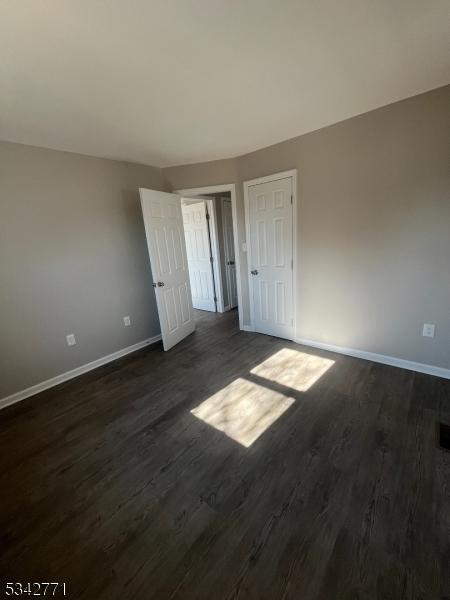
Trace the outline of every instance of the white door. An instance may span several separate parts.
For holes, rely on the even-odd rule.
[[[292,177],[249,186],[248,205],[250,245],[249,267],[250,273],[250,285],[253,299],[252,306],[253,320],[255,331],[291,340],[294,336],[293,327],[293,230],[292,200]]]
[[[195,324],[191,296],[181,209],[181,199],[178,195],[146,189],[140,189],[141,202],[155,290],[164,350],[168,350],[195,330]]]
[[[192,301],[194,308],[214,312],[216,309],[214,284],[211,259],[207,217],[205,200],[198,203],[183,205],[182,210],[188,265],[192,296]]]
[[[234,238],[233,228],[232,207],[231,200],[223,199],[222,209],[223,225],[224,245],[226,280],[228,295],[228,300],[230,308],[235,308],[238,304],[237,288],[235,259]]]

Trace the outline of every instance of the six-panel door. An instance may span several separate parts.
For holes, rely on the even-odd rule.
[[[182,211],[188,264],[193,304],[194,308],[215,312],[215,293],[209,242],[208,225],[206,214],[206,205],[205,201],[199,202],[182,206]]]
[[[253,314],[255,331],[288,339],[293,337],[293,261],[292,177],[255,185],[249,187],[249,220],[251,260],[249,267],[251,272],[251,301],[253,305]]]
[[[180,197],[174,194],[145,189],[140,189],[141,201],[152,272],[160,321],[163,344],[166,351],[191,333],[195,328],[182,218]]]

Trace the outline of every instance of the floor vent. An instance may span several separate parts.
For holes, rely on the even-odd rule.
[[[438,426],[439,446],[443,449],[449,451],[450,451],[450,426],[439,422]]]

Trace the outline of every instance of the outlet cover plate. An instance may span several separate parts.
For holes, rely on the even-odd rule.
[[[435,325],[433,324],[424,324],[423,327],[423,337],[425,337],[434,338],[435,332]]]
[[[76,345],[76,338],[74,334],[70,334],[66,335],[66,341],[68,346],[71,346]]]

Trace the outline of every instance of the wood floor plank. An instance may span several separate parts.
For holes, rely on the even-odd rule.
[[[374,599],[440,600],[450,593],[450,455],[436,446],[436,422],[450,420],[450,381],[296,345],[284,340],[238,330],[236,310],[222,315],[197,312],[197,331],[166,354],[159,343],[0,411],[0,581],[67,581],[67,597],[86,600],[117,599],[291,599],[295,600]],[[256,431],[256,438],[239,438],[240,424],[246,432]]]

